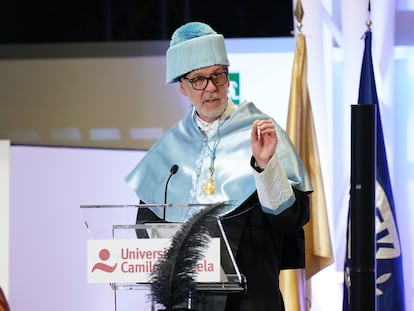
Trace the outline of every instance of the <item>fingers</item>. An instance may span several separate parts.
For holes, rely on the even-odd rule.
[[[270,159],[273,155],[276,149],[277,143],[277,137],[275,124],[270,120],[257,120],[253,122],[251,134],[252,138],[252,152],[257,164],[261,167],[265,167]]]
[[[265,135],[276,136],[276,130],[274,125],[272,121],[270,120],[256,120],[253,124],[252,133],[257,140],[261,140]]]
[[[255,121],[252,126],[251,135],[253,141],[259,141],[261,137],[261,132],[258,126],[258,121]]]

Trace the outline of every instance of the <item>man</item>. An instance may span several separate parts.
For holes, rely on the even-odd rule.
[[[228,97],[227,93],[229,85],[228,74],[229,63],[223,37],[206,24],[192,21],[180,27],[174,32],[167,54],[166,83],[178,82],[181,94],[189,99],[193,107],[186,115],[159,139],[127,177],[126,181],[134,190],[142,202],[154,204],[164,204],[164,185],[172,165],[177,164],[179,169],[168,189],[168,202],[179,203],[200,203],[231,202],[225,211],[222,220],[233,249],[239,269],[247,277],[247,293],[228,295],[224,310],[284,310],[283,301],[279,289],[279,272],[281,268],[298,268],[304,266],[304,237],[302,228],[309,218],[308,194],[313,191],[308,175],[287,135],[275,121],[260,111],[250,102],[244,102],[237,107]],[[178,208],[170,211],[164,216],[167,221],[185,221],[191,217],[191,209]],[[156,217],[163,218],[162,211],[154,209]],[[209,310],[221,310],[214,306]]]

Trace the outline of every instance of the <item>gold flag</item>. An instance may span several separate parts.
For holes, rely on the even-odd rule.
[[[287,270],[281,272],[281,288],[287,311],[305,310],[304,304],[305,298],[299,295],[305,295],[306,287],[304,279],[308,280],[319,271],[333,263],[333,258],[323,182],[321,172],[316,134],[315,129],[307,83],[307,60],[306,41],[304,35],[299,33],[296,39],[296,44],[292,74],[291,86],[286,130],[297,150],[310,176],[314,191],[310,196],[310,221],[304,226],[305,234],[305,247],[306,255],[305,278],[301,278],[302,273],[295,271]]]

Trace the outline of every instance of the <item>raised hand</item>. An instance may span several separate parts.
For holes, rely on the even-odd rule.
[[[274,123],[270,120],[256,120],[252,126],[251,137],[252,151],[253,155],[256,160],[256,164],[261,168],[265,167],[270,159],[273,155],[276,149],[277,141],[277,136],[275,127]]]

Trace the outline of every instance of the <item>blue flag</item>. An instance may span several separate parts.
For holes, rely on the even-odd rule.
[[[377,111],[376,129],[377,137],[376,145],[377,149],[376,178],[376,193],[375,197],[376,203],[376,282],[377,311],[405,311],[404,286],[402,263],[402,256],[393,196],[384,141],[379,107],[373,68],[371,49],[372,34],[370,30],[365,33],[365,45],[361,72],[358,104],[363,105],[376,105]],[[349,251],[349,218],[348,216],[347,248],[346,253],[344,275],[344,286],[343,311],[349,310],[349,287],[352,281],[349,277],[349,273],[350,259],[348,255]]]

